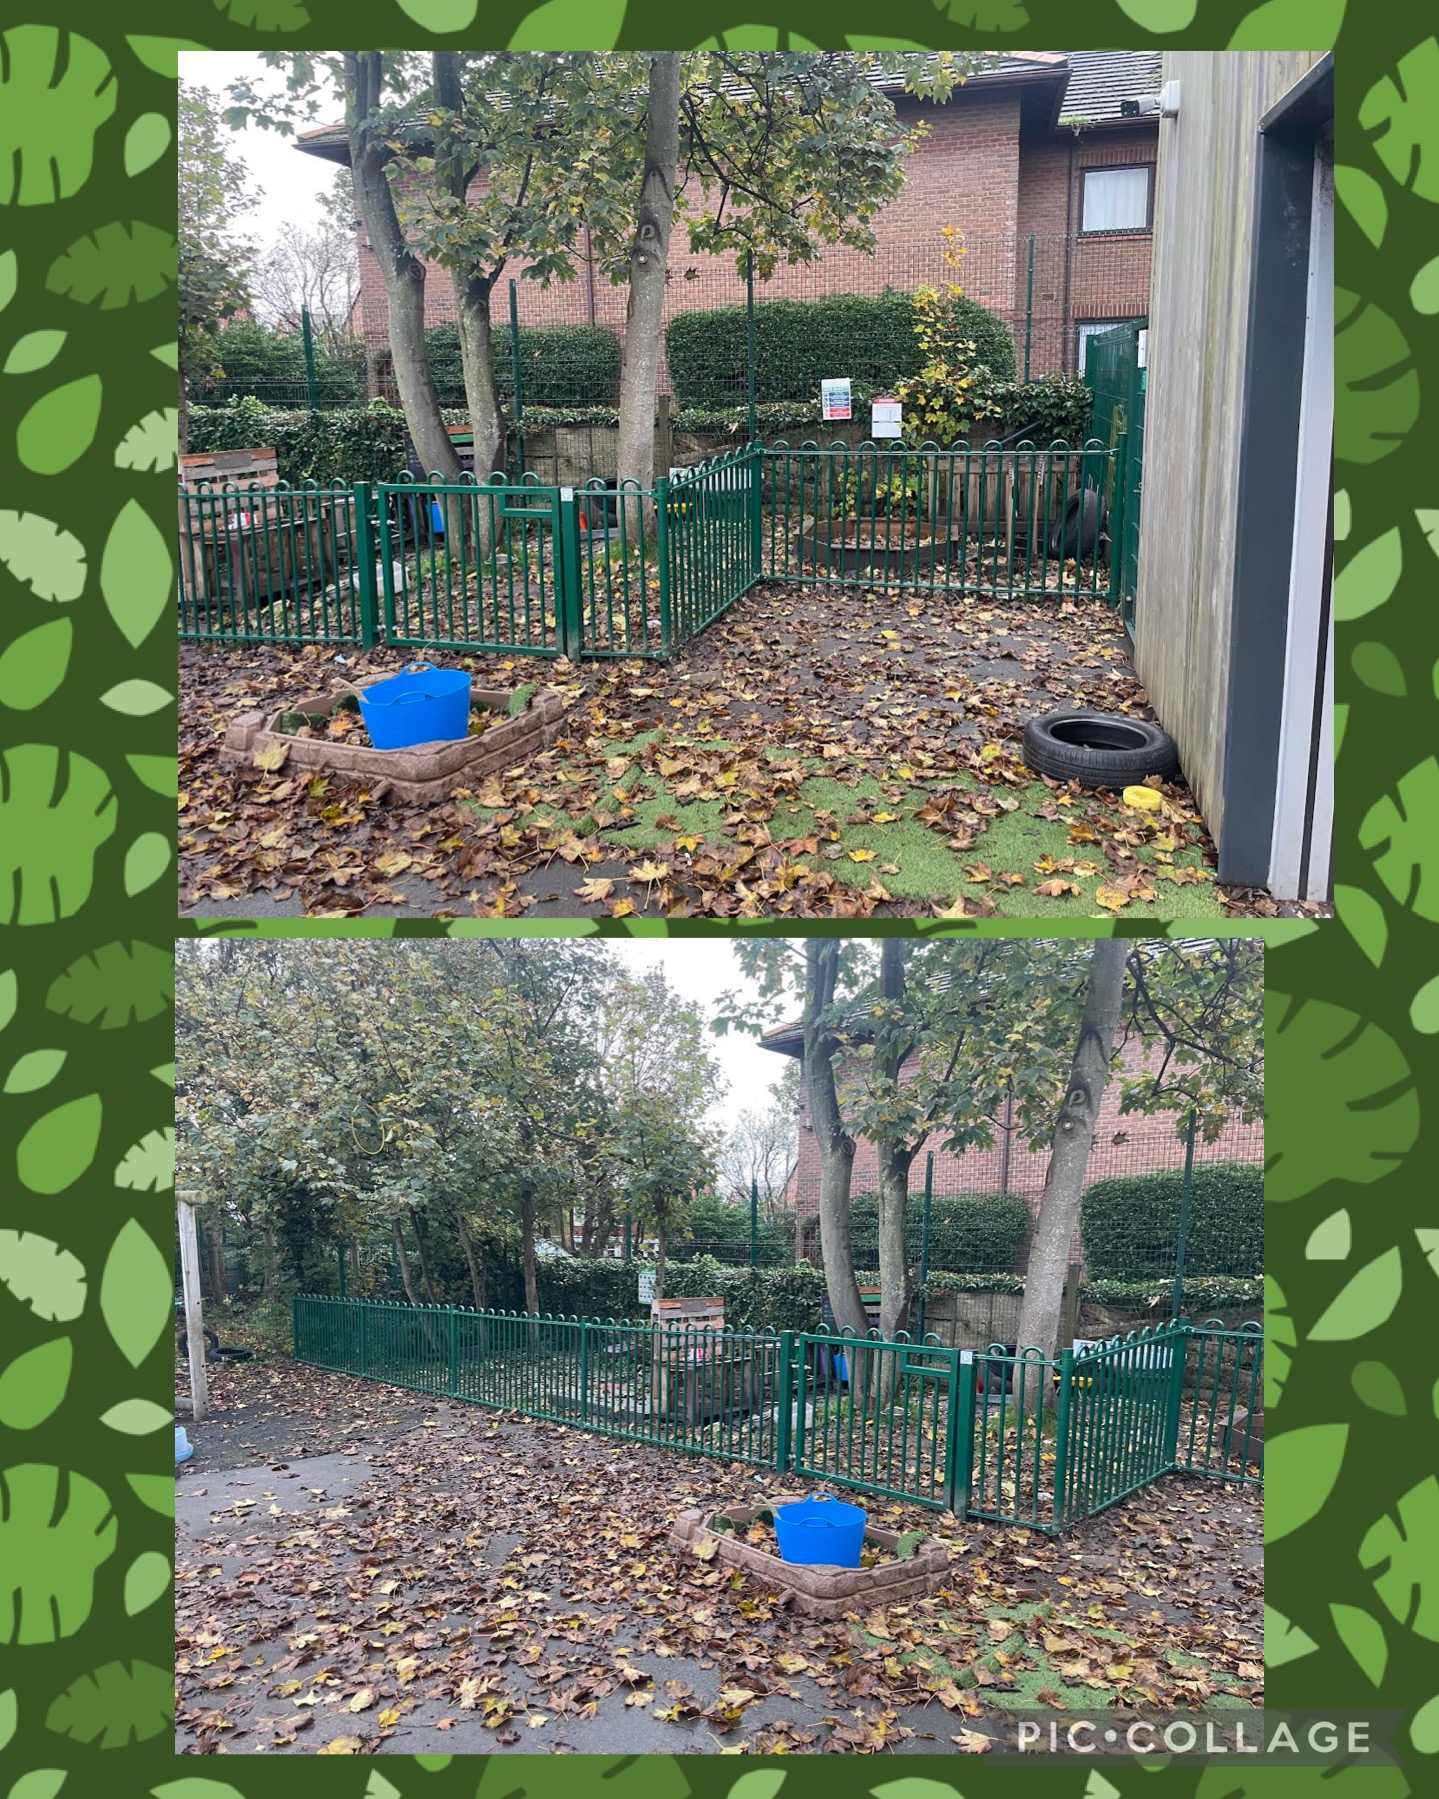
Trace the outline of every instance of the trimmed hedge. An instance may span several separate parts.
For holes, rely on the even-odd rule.
[[[203,401],[208,392],[222,392],[228,396],[265,393],[280,384],[297,389],[296,399],[302,404],[307,389],[302,337],[273,332],[252,321],[227,325],[217,336],[217,359],[224,373],[213,382],[197,381],[192,389],[197,402]],[[348,355],[329,356],[317,342],[314,347],[317,394],[326,403],[363,404],[365,397],[364,349],[357,343]]]
[[[1161,1273],[1174,1267],[1183,1183],[1182,1170],[1102,1180],[1087,1187],[1080,1217],[1085,1266],[1092,1281],[1154,1282]],[[1258,1277],[1263,1269],[1263,1169],[1256,1164],[1214,1163],[1194,1166],[1190,1226],[1185,1262],[1186,1276]]]
[[[403,413],[378,399],[366,406],[313,412],[272,410],[252,396],[233,400],[223,407],[190,406],[188,439],[190,452],[272,446],[276,449],[279,478],[294,483],[313,480],[323,483],[394,479],[406,467],[406,431]]]
[[[521,327],[518,333],[523,394],[527,413],[532,405],[572,407],[613,406],[619,397],[620,349],[616,335],[604,327],[575,326]],[[432,372],[442,403],[465,405],[463,371],[457,326],[449,321],[426,332]],[[512,343],[507,324],[497,321],[493,329],[492,345],[497,386],[502,397],[509,400],[514,390]]]
[[[888,390],[905,377],[917,374],[926,359],[916,340],[910,295],[890,289],[879,296],[839,295],[813,301],[773,300],[755,304],[756,399],[762,402],[806,402],[816,407],[822,378],[848,374],[857,402]],[[666,353],[677,399],[682,407],[731,406],[747,397],[747,308],[735,305],[678,314],[665,329]],[[955,318],[977,345],[977,356],[999,381],[1014,381],[1016,370],[1013,337],[1001,318],[975,301],[963,296],[953,303]]]
[[[1030,1215],[1023,1200],[1013,1195],[934,1196],[931,1206],[929,1266],[970,1271],[1008,1271],[1015,1268]],[[851,1236],[855,1260],[869,1266],[878,1266],[879,1195],[867,1193],[855,1196],[851,1218]],[[907,1238],[911,1264],[919,1266],[923,1234],[922,1199],[912,1195],[909,1208]]]

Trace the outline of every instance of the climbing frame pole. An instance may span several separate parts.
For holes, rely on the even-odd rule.
[[[177,1195],[177,1222],[180,1247],[182,1287],[192,1401],[192,1415],[195,1422],[204,1421],[208,1408],[208,1390],[201,1302],[195,1206],[201,1196],[193,1190],[178,1190]]]

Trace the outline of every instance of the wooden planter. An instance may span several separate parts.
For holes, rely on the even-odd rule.
[[[285,768],[342,775],[375,785],[375,796],[412,804],[433,803],[552,745],[559,733],[567,708],[559,693],[541,691],[518,717],[506,718],[476,737],[387,751],[315,737],[300,737],[281,729],[281,721],[289,712],[302,712],[311,717],[329,717],[344,696],[340,694],[307,697],[271,713],[251,712],[238,716],[227,729],[222,754],[231,763],[252,763],[257,754],[285,745]],[[506,713],[511,697],[510,690],[472,688],[471,704]],[[379,674],[355,684],[364,687],[391,677]]]
[[[933,536],[928,530],[907,519],[902,532],[899,521],[867,517],[862,519],[846,518],[827,521],[806,518],[794,541],[794,553],[798,563],[832,573],[854,574],[872,570],[876,573],[902,575],[928,571],[938,559],[941,564],[962,560],[962,542],[957,532],[953,539]]]

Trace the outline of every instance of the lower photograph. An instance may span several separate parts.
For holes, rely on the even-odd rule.
[[[1263,1708],[1263,944],[1250,938],[809,936],[748,941],[579,939],[205,940],[177,944],[176,1747],[183,1754],[1018,1754],[1180,1721],[1219,1747]]]

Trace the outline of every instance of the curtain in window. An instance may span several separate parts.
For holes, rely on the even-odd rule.
[[[1147,225],[1149,166],[1085,171],[1083,183],[1083,211],[1081,229],[1085,232],[1141,230]]]

